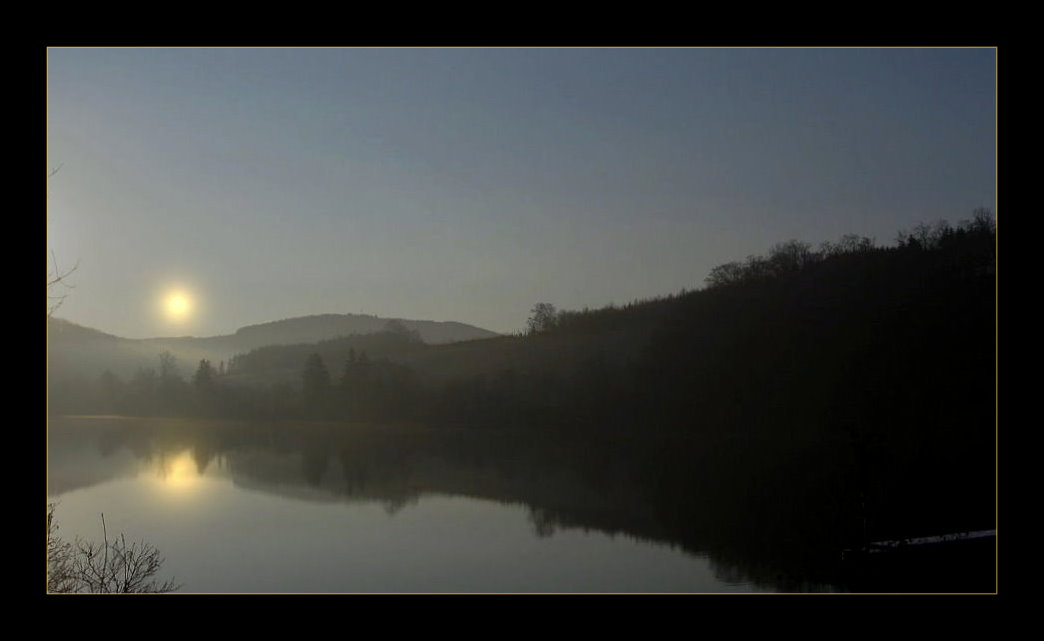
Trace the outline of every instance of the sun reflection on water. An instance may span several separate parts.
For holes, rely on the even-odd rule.
[[[153,469],[154,477],[163,489],[175,494],[185,494],[197,489],[201,485],[202,475],[190,448],[172,457],[162,457],[157,461]]]

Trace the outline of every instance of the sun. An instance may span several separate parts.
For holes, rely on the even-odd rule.
[[[185,321],[190,317],[193,309],[193,302],[190,296],[184,291],[172,291],[166,295],[164,302],[164,307],[168,320],[175,322]]]

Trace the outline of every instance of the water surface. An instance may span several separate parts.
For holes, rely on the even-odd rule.
[[[653,503],[630,456],[575,449],[565,442],[492,431],[482,433],[409,427],[233,423],[166,419],[70,418],[53,420],[49,428],[49,496],[56,501],[60,536],[102,539],[101,512],[108,530],[157,546],[166,559],[160,579],[173,578],[183,585],[182,592],[337,592],[755,592],[779,589],[685,546],[664,522],[664,507]],[[802,589],[830,590],[810,583]]]

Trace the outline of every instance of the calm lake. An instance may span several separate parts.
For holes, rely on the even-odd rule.
[[[309,423],[258,424],[194,420],[83,417],[51,419],[48,434],[48,494],[58,505],[56,516],[62,539],[102,539],[102,512],[110,536],[118,531],[159,548],[166,560],[158,579],[175,578],[184,593],[587,592],[716,593],[721,592],[832,591],[831,586],[747,570],[695,550],[678,536],[668,516],[678,510],[655,502],[644,466],[636,465],[633,447],[587,448],[565,441],[504,432]]]

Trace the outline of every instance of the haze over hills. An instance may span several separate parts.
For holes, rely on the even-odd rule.
[[[383,318],[373,315],[351,314],[322,314],[288,319],[242,327],[232,337],[239,348],[248,349],[270,345],[312,342],[354,334],[368,334],[384,330],[389,322],[401,322],[409,331],[416,331],[424,342],[430,344],[439,344],[494,337],[500,335],[494,332],[455,321],[438,321]]]
[[[93,377],[106,369],[121,377],[131,376],[140,366],[156,366],[159,354],[167,350],[175,356],[184,374],[189,375],[200,359],[208,359],[216,363],[260,347],[318,342],[344,336],[373,334],[386,329],[390,323],[399,323],[429,345],[496,337],[497,333],[460,322],[381,318],[374,315],[348,314],[324,314],[286,319],[242,327],[233,334],[208,337],[162,337],[143,339],[126,339],[55,317],[48,318],[48,365],[51,376],[75,375]]]
[[[757,556],[770,547],[795,563],[834,563],[841,551],[873,541],[987,530],[996,525],[996,226],[985,209],[954,227],[944,223],[900,233],[896,246],[879,247],[869,238],[847,235],[816,250],[796,240],[776,244],[767,254],[714,267],[702,288],[601,309],[575,311],[534,308],[526,334],[429,346],[405,323],[386,323],[376,332],[304,342],[337,323],[339,317],[290,319],[211,339],[128,340],[53,320],[52,361],[86,369],[79,379],[49,377],[49,415],[110,415],[191,419],[212,418],[328,425],[334,431],[361,424],[476,433],[518,431],[536,440],[575,437],[583,444],[622,443],[627,456],[648,456],[638,475],[666,505],[685,504],[688,514],[678,521],[673,506],[661,515],[668,526],[700,534],[701,544]],[[179,347],[180,375],[143,373],[119,380],[104,374],[100,359],[139,350],[143,364],[156,369],[158,349]],[[192,373],[200,353],[222,346],[239,354],[233,361]],[[306,478],[321,482],[324,458],[305,453]],[[625,479],[612,464],[597,471],[610,479]],[[252,341],[296,341],[243,350]]]

